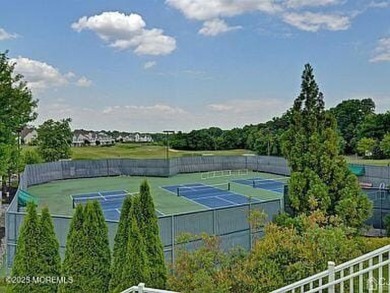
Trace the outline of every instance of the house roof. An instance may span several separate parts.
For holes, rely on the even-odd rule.
[[[35,128],[31,127],[24,127],[21,132],[21,138],[25,138],[26,136],[34,131],[36,131]]]

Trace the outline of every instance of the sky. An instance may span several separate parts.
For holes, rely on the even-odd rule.
[[[390,0],[170,0],[98,0],[36,1],[4,0],[0,12],[0,51],[9,50],[10,62],[16,63],[15,72],[23,74],[34,97],[39,100],[37,125],[48,119],[72,118],[72,128],[150,132],[160,132],[164,130],[189,130],[215,126],[225,129],[263,122],[282,114],[290,107],[300,90],[300,79],[304,65],[309,62],[314,68],[315,76],[328,108],[346,99],[371,98],[375,101],[378,113],[390,110]]]

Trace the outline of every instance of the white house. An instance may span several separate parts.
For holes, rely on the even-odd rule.
[[[76,147],[85,146],[107,145],[115,144],[115,140],[110,136],[102,132],[98,133],[96,133],[92,131],[79,130],[75,130],[73,134],[72,145]]]
[[[31,127],[26,127],[21,131],[20,138],[20,143],[23,144],[30,144],[35,140],[38,138],[38,134],[35,128]]]

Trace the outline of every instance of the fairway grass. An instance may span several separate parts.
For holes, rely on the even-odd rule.
[[[390,164],[390,159],[382,159],[378,160],[368,159],[363,159],[359,157],[353,156],[347,156],[345,157],[348,163],[364,165],[384,166],[389,166]]]
[[[127,158],[150,159],[167,158],[167,150],[165,146],[147,143],[119,143],[113,146],[104,146],[106,147],[98,146],[72,147],[72,153],[71,158],[74,160],[90,160],[114,158]],[[246,154],[253,154],[253,152],[248,150],[241,149],[210,151],[186,151],[170,149],[169,152],[169,157],[171,158],[189,156],[213,155],[218,156],[234,156]],[[36,148],[33,146],[23,146],[23,151]]]
[[[137,192],[142,181],[147,179],[150,186],[156,209],[164,215],[169,215],[195,211],[206,210],[205,207],[183,197],[180,197],[160,187],[163,186],[194,183],[202,183],[208,185],[223,183],[236,179],[259,177],[264,178],[284,178],[280,176],[256,172],[249,172],[249,174],[244,176],[240,175],[221,177],[209,179],[201,179],[201,173],[181,174],[168,178],[154,177],[124,176],[61,180],[39,185],[29,187],[27,191],[36,197],[40,208],[47,206],[52,214],[71,216],[73,211],[71,195],[76,194],[101,191],[116,190],[126,190],[131,193]],[[282,194],[266,190],[254,188],[251,186],[235,183],[231,183],[231,191],[264,201],[278,199],[282,199]]]
[[[90,160],[118,158],[158,159],[167,158],[167,151],[165,146],[158,145],[151,143],[119,143],[115,145],[107,147],[97,146],[76,147],[72,147],[72,153],[71,158],[74,160]],[[205,155],[222,156],[240,156],[246,154],[255,154],[253,151],[244,149],[223,150],[211,151],[213,150],[201,151],[187,151],[171,149],[169,151],[169,157],[173,158],[191,156],[201,156]],[[351,155],[352,156],[344,156],[348,163],[365,165],[386,166],[390,166],[390,159],[375,160],[365,159]],[[33,146],[23,146],[22,151],[37,148]]]

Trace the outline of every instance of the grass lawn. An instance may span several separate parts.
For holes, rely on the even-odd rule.
[[[389,166],[390,162],[390,159],[372,160],[374,159],[362,159],[362,158],[351,155],[352,156],[345,156],[346,159],[348,163],[358,164],[367,165],[385,166]]]
[[[87,160],[113,158],[138,158],[145,159],[149,158],[153,159],[160,158],[166,158],[166,148],[167,147],[153,144],[128,143],[130,144],[118,144],[108,147],[93,146],[83,147],[72,147],[72,159],[77,160]],[[227,150],[215,151],[185,151],[170,149],[169,154],[170,157],[198,156],[205,154],[220,156],[230,156],[247,154],[254,152],[243,149]],[[24,150],[35,148],[31,146],[23,146]]]

